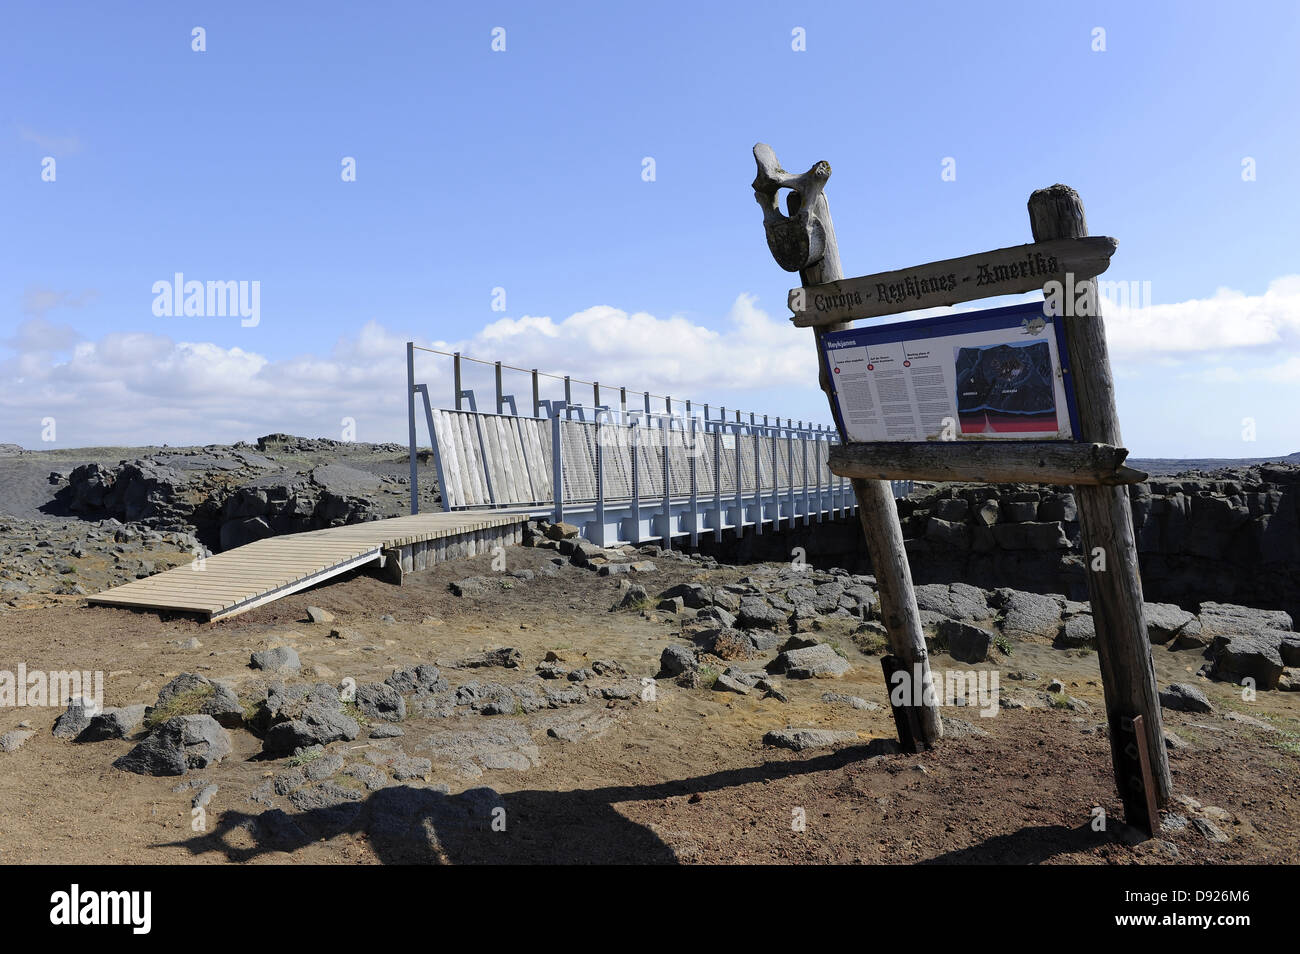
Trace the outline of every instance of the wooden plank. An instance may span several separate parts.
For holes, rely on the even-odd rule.
[[[460,438],[460,444],[463,454],[465,486],[465,504],[470,506],[484,503],[486,499],[483,481],[481,456],[477,450],[477,439],[469,415],[465,413],[456,413],[455,422]]]
[[[214,591],[238,588],[246,586],[269,585],[277,578],[292,579],[314,572],[324,567],[304,567],[291,571],[270,572],[253,570],[240,576],[218,577],[199,574],[183,577],[179,574],[171,575],[174,571],[135,581],[138,589],[148,589],[171,588],[183,591],[202,589]],[[327,566],[337,565],[332,563]]]
[[[465,478],[464,473],[465,469],[464,454],[459,429],[455,424],[451,412],[439,410],[438,414],[442,419],[448,444],[452,452],[452,465],[448,477],[449,483],[453,483],[453,496],[446,498],[451,506],[462,506],[466,501]]]
[[[482,434],[482,448],[490,484],[491,494],[484,502],[489,503],[504,503],[509,501],[509,488],[504,472],[504,463],[501,457],[496,428],[496,418],[484,415],[479,418],[478,424]]]
[[[544,500],[546,495],[533,461],[540,459],[540,454],[534,445],[536,428],[534,418],[519,417],[514,419],[514,425],[519,443],[522,465],[526,473],[526,479],[528,486],[528,503]]]
[[[271,566],[250,564],[237,568],[220,571],[209,570],[192,572],[187,576],[172,570],[134,582],[141,584],[146,584],[166,577],[171,580],[184,581],[189,586],[225,583],[233,583],[276,576],[292,577],[303,572],[310,572],[311,566],[301,565],[289,568],[282,564]]]
[[[492,423],[498,470],[493,474],[496,481],[496,474],[500,473],[500,484],[496,484],[496,504],[514,504],[520,502],[519,489],[517,477],[517,464],[513,454],[505,416],[495,416],[487,419]]]
[[[510,419],[504,415],[496,419],[505,475],[509,486],[509,495],[507,499],[498,502],[514,504],[525,503],[530,499],[529,487],[524,479],[526,475],[520,453],[516,444],[515,433],[510,426]]]
[[[513,471],[518,487],[518,501],[524,503],[530,502],[535,499],[527,457],[524,451],[522,426],[523,422],[517,417],[509,417],[504,420],[514,462]]]
[[[184,604],[160,603],[155,600],[122,598],[122,599],[96,597],[89,600],[89,604],[121,608],[150,609],[200,614],[210,617],[212,613],[220,611],[225,604],[219,603],[196,603]]]
[[[183,602],[218,605],[224,602],[222,594],[205,590],[192,590],[182,593],[173,593],[165,590],[145,589],[127,591],[120,586],[114,590],[91,597],[91,601],[106,600],[126,600],[137,601],[149,599],[167,599]]]
[[[1096,635],[1097,651],[1109,724],[1114,772],[1127,817],[1139,825],[1147,812],[1144,792],[1136,792],[1127,784],[1126,757],[1118,728],[1124,718],[1140,716],[1150,758],[1157,808],[1166,804],[1171,794],[1171,780],[1150,643],[1148,639],[1131,506],[1123,486],[1080,486],[1076,491],[1083,547],[1083,559]],[[1122,444],[1103,319],[1099,313],[1090,316],[1072,315],[1067,308],[1064,318],[1069,363],[1073,376],[1081,439],[1118,446]],[[1027,202],[1033,237],[1039,241],[1087,236],[1086,215],[1078,193],[1064,185],[1036,191]]]
[[[437,433],[438,448],[442,463],[444,485],[440,489],[444,503],[450,506],[458,506],[461,496],[459,465],[459,457],[452,429],[449,425],[447,412],[437,408],[433,413],[435,429]]]
[[[542,438],[547,422],[543,419],[529,419],[524,427],[528,440],[530,477],[533,483],[537,501],[544,503],[552,503],[551,478],[549,454],[545,451]]]
[[[525,456],[523,450],[519,419],[515,417],[504,417],[502,421],[506,444],[509,450],[511,474],[515,487],[514,503],[523,505],[530,502],[535,498]]]
[[[475,456],[469,414],[454,411],[451,415],[456,432],[461,459],[464,497],[464,505],[469,506],[481,503],[481,482],[480,463]]]
[[[1060,485],[1114,485],[1139,483],[1147,479],[1147,474],[1122,465],[1129,451],[1104,444],[1057,441],[1009,441],[893,442],[849,443],[836,446],[830,454],[830,471],[842,477],[884,480],[918,479],[922,480],[1003,483],[1030,482]]]
[[[1112,238],[1099,236],[1058,239],[1006,248],[855,278],[832,281],[790,290],[788,301],[796,327],[812,327],[943,306],[984,298],[1041,290],[1046,282],[1071,274],[1077,282],[1105,272],[1118,243]]]
[[[203,593],[183,594],[160,592],[125,594],[125,598],[130,600],[136,605],[147,605],[163,608],[179,609],[221,607],[232,605],[244,599],[252,598],[263,592],[267,592],[268,588],[237,593]],[[102,598],[98,597],[91,598],[90,602],[112,601],[117,595]]]

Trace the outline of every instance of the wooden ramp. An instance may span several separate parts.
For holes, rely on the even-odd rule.
[[[436,552],[430,541],[454,542],[479,540],[486,530],[493,539],[498,528],[515,528],[527,521],[526,513],[459,512],[433,513],[378,520],[335,528],[270,537],[105,591],[88,599],[91,604],[170,610],[206,615],[209,621],[227,618],[380,559],[384,550]]]

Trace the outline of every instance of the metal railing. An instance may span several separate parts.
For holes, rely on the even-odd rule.
[[[408,345],[412,514],[418,512],[416,402],[422,399],[444,511],[511,508],[549,514],[552,519],[578,522],[586,537],[598,543],[656,540],[670,547],[674,536],[688,536],[693,546],[704,532],[720,540],[724,530],[763,532],[765,526],[807,524],[854,511],[857,503],[849,480],[831,474],[828,467],[830,448],[840,440],[834,428],[748,414],[749,421],[720,409],[716,418],[696,412],[689,401],[677,404],[666,398],[664,411],[651,411],[648,393],[642,409],[628,409],[622,391],[618,407],[533,399],[537,417],[503,412],[506,406],[515,411],[514,396],[502,394],[497,375],[497,412],[479,411],[473,391],[458,390],[456,409],[433,409],[426,385],[414,383],[414,345]],[[895,497],[911,492],[910,482],[894,482]]]
[[[831,446],[839,439],[830,429],[703,419],[659,412],[624,412],[607,407],[571,407],[558,402],[551,407],[552,486],[560,489],[552,498],[551,517],[559,522],[575,507],[585,513],[594,511],[594,524],[607,527],[611,507],[626,512],[631,526],[641,527],[645,509],[662,522],[681,524],[654,535],[669,543],[674,533],[691,535],[694,544],[701,529],[710,528],[719,539],[725,522],[721,515],[729,510],[734,516],[733,526],[753,525],[760,534],[765,522],[821,519],[822,514],[851,510],[855,503],[849,481],[831,474],[826,464]]]

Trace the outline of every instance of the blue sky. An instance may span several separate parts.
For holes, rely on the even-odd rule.
[[[784,293],[796,281],[769,258],[751,189],[753,143],[766,140],[791,171],[830,160],[829,194],[846,274],[863,274],[1030,241],[1025,202],[1033,188],[1065,181],[1083,194],[1092,231],[1121,239],[1107,278],[1150,283],[1150,308],[1112,310],[1109,323],[1125,439],[1135,456],[1268,456],[1300,451],[1300,289],[1299,222],[1300,8],[1295,3],[987,4],[690,4],[160,3],[16,3],[0,13],[0,191],[7,236],[0,260],[0,440],[41,447],[42,420],[56,419],[58,446],[251,439],[272,429],[335,436],[343,417],[356,419],[359,439],[403,438],[402,342],[445,343],[473,354],[716,403],[827,421],[809,333],[789,329]],[[152,285],[179,272],[188,279],[260,282],[260,320],[154,316]],[[450,398],[445,361],[420,365],[436,397]],[[356,182],[341,181],[342,158],[356,158]],[[41,181],[44,157],[56,159],[56,181]],[[493,27],[505,28],[506,51],[491,50]],[[206,51],[191,50],[193,27],[206,30]],[[944,157],[956,159],[955,182],[940,177]],[[806,51],[791,49],[794,29],[806,31]],[[1242,181],[1244,158],[1255,160],[1256,180]],[[506,310],[493,311],[493,289],[505,289]],[[1105,52],[1093,51],[1095,27],[1105,29]],[[655,180],[643,180],[643,158],[655,159]]]

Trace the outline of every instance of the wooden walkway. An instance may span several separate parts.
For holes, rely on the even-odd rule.
[[[380,559],[383,551],[448,539],[471,537],[484,531],[521,524],[528,518],[523,513],[463,512],[431,513],[365,522],[334,528],[270,537],[110,589],[89,598],[90,604],[170,610],[206,615],[209,621],[227,618]]]

